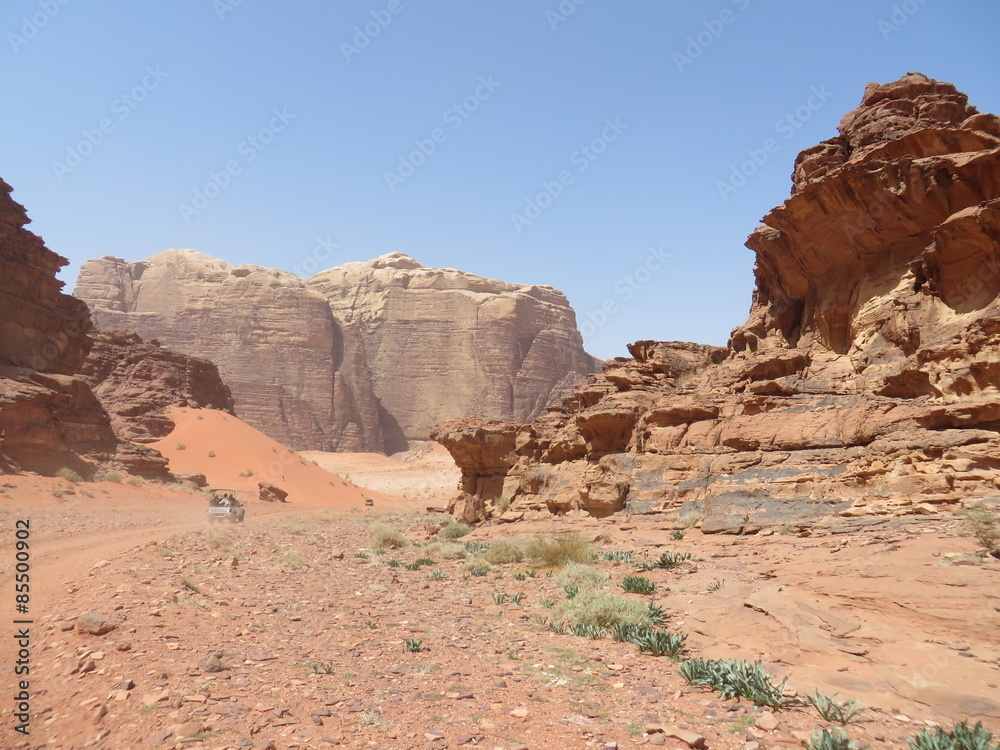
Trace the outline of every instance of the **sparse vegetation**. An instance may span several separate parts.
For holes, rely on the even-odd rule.
[[[584,589],[600,589],[606,586],[610,580],[609,575],[589,565],[578,563],[568,563],[553,579],[554,584],[565,590],[569,588],[574,589],[578,592]]]
[[[95,475],[95,481],[108,481],[116,483],[120,483],[122,478],[120,472],[112,470],[106,470]]]
[[[408,545],[408,543],[404,535],[398,530],[384,524],[380,524],[372,527],[371,538],[372,546],[378,549],[399,549]]]
[[[654,563],[643,563],[638,566],[638,570],[647,571],[657,569],[673,569],[681,566],[685,562],[694,559],[689,553],[678,553],[664,552]]]
[[[482,557],[492,564],[499,565],[517,563],[521,562],[524,558],[524,551],[521,546],[511,540],[505,539],[500,539],[493,542],[487,550],[483,553]]]
[[[604,591],[589,588],[579,592],[576,596],[565,601],[557,610],[558,616],[575,624],[597,625],[609,630],[621,622],[629,623],[639,626],[647,626],[652,625],[647,607],[641,601]]]
[[[569,533],[556,536],[537,536],[528,545],[525,551],[527,556],[543,567],[554,568],[561,568],[570,563],[590,563],[594,561],[595,557],[590,545],[578,533]]]
[[[143,483],[141,479],[137,477],[130,477],[124,482],[127,484],[134,487],[140,487]]]
[[[215,451],[210,451],[206,454],[209,458],[213,458],[217,456],[216,455]]]
[[[507,599],[507,593],[493,593],[492,597],[495,604],[500,605],[506,603]]]
[[[282,566],[288,568],[296,568],[305,567],[308,563],[307,558],[297,551],[293,550],[289,550],[281,557],[279,561]]]
[[[724,587],[725,581],[721,579],[716,579],[711,582],[707,588],[708,592],[714,592],[719,590]]]
[[[602,556],[605,561],[612,562],[633,563],[633,554],[631,551],[615,550],[602,553]]]
[[[428,575],[428,579],[438,581],[443,580],[447,577],[443,570],[434,570]]]
[[[686,527],[691,528],[697,525],[701,517],[700,513],[696,511],[691,511],[681,516],[680,520]]]
[[[640,576],[626,576],[621,583],[622,589],[627,593],[632,593],[644,595],[650,595],[654,593],[656,589],[655,583],[646,577]]]
[[[452,522],[443,527],[438,533],[438,536],[443,539],[456,539],[465,536],[470,533],[472,529],[469,525],[462,523]]]
[[[317,662],[309,662],[306,666],[315,674],[333,674],[335,669],[335,665],[328,662]]]
[[[682,540],[685,536],[685,531],[681,530],[673,530],[670,535],[673,540]]]
[[[239,475],[241,477],[252,477],[254,474],[253,470],[249,469],[240,472]]]
[[[933,731],[927,730],[920,730],[914,738],[906,740],[911,750],[1000,750],[1000,745],[993,743],[992,733],[982,726],[982,722],[977,722],[975,726],[969,727],[967,723],[963,721],[953,726],[952,730],[946,731],[940,727],[936,727]]]
[[[637,645],[640,652],[649,654],[654,657],[663,656],[676,657],[685,649],[686,635],[676,632],[672,632],[662,629],[649,627],[647,628],[637,629],[629,640]]]
[[[201,586],[189,578],[183,577],[181,582],[183,587],[187,588],[193,592],[199,594],[203,592]]]
[[[760,662],[751,663],[732,660],[691,659],[682,663],[678,673],[692,685],[709,687],[718,691],[721,699],[726,700],[737,697],[742,697],[756,704],[780,709],[783,701],[783,694],[787,678],[777,685],[772,682],[773,676],[765,672]]]
[[[182,451],[186,450],[186,444],[182,443],[177,443],[175,447],[177,451]]]
[[[463,559],[467,557],[468,553],[464,545],[459,543],[443,541],[435,541],[426,545],[423,551],[428,557],[439,560],[446,560]]]
[[[405,647],[408,652],[413,653],[422,652],[425,648],[420,639],[414,639],[410,638],[405,643]]]
[[[76,471],[67,467],[63,467],[56,471],[56,476],[66,479],[74,483],[83,482],[83,477]]]
[[[808,750],[861,750],[857,740],[849,739],[846,731],[839,727],[829,729],[823,728],[813,732],[808,740],[801,743]]]
[[[845,725],[849,723],[864,709],[857,705],[857,699],[843,702],[837,702],[834,697],[824,695],[815,690],[814,695],[806,695],[804,699],[806,703],[813,706],[824,720]]]
[[[995,508],[982,504],[977,504],[964,509],[963,513],[969,533],[975,538],[984,552],[996,557],[1000,557],[1000,513]]]

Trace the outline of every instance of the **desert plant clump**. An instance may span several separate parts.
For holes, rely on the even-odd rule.
[[[699,512],[695,511],[691,511],[684,514],[680,519],[685,526],[689,528],[696,526],[701,517]]]
[[[443,580],[447,577],[443,570],[434,570],[426,577],[430,580],[438,581]]]
[[[692,555],[688,553],[676,553],[664,552],[654,563],[642,563],[637,568],[642,571],[647,571],[655,569],[673,569],[679,567],[685,562],[693,559]]]
[[[95,481],[108,481],[116,483],[120,483],[122,478],[121,474],[117,471],[111,470],[106,470],[95,475]]]
[[[975,726],[971,727],[964,721],[953,726],[952,730],[946,731],[940,727],[936,727],[933,732],[929,730],[920,730],[914,738],[906,740],[912,750],[1000,750],[1000,744],[994,744],[991,732],[982,726],[982,722],[977,722]]]
[[[67,467],[63,467],[56,471],[56,476],[66,479],[74,483],[81,482],[83,481],[83,477],[76,471]]]
[[[380,524],[373,527],[371,531],[371,538],[372,546],[378,549],[398,549],[406,546],[408,543],[404,535],[398,530],[384,524]]]
[[[601,557],[608,562],[612,562],[633,563],[633,555],[632,551],[618,550],[614,550],[612,551],[604,552]]]
[[[656,604],[651,600],[647,608],[650,620],[654,624],[661,624],[666,622],[668,618],[668,615],[664,609]]]
[[[647,578],[642,576],[626,576],[621,583],[621,587],[625,592],[646,595],[650,595],[654,593],[656,589],[655,583]]]
[[[487,550],[483,553],[483,557],[492,564],[497,565],[509,564],[521,562],[524,558],[524,551],[521,546],[511,540],[504,539],[500,539],[493,542]]]
[[[609,575],[589,565],[580,563],[569,563],[554,576],[553,583],[564,590],[569,587],[581,590],[586,588],[593,589],[602,589],[611,581]]]
[[[469,555],[480,556],[488,550],[491,544],[487,543],[466,541],[461,543],[464,547]]]
[[[983,504],[977,504],[964,509],[963,514],[968,530],[980,545],[984,552],[995,557],[1000,557],[1000,511]]]
[[[639,626],[648,626],[652,624],[645,604],[637,600],[597,589],[588,588],[581,591],[574,597],[563,602],[556,611],[556,616],[576,624],[595,625],[609,630],[614,628],[618,623],[628,623]]]
[[[629,640],[636,645],[641,653],[646,653],[656,657],[662,656],[677,657],[684,651],[686,643],[686,635],[682,633],[672,632],[662,629],[649,627],[636,629]]]
[[[864,709],[857,705],[857,699],[841,702],[836,701],[834,697],[821,694],[816,690],[813,695],[806,695],[804,699],[806,703],[813,706],[824,720],[845,725],[849,723]]]
[[[678,673],[692,685],[709,687],[718,691],[721,699],[726,700],[737,697],[743,697],[755,704],[777,709],[782,705],[787,677],[778,684],[772,682],[773,676],[765,672],[760,661],[751,664],[746,661],[701,659],[692,659],[681,663]]]
[[[410,638],[405,643],[405,648],[408,652],[413,653],[422,652],[425,648],[420,639],[414,639]]]
[[[575,622],[570,628],[574,635],[591,639],[596,640],[604,637],[608,632],[606,628],[599,625]]]
[[[849,738],[847,732],[839,726],[831,729],[819,729],[813,732],[808,740],[801,743],[808,750],[862,750],[863,746],[859,746],[858,741]]]
[[[449,560],[464,559],[468,556],[468,552],[465,546],[459,543],[444,541],[434,541],[426,545],[423,551],[426,556],[438,560]]]
[[[589,543],[576,533],[569,533],[560,535],[544,536],[537,536],[529,543],[525,551],[527,556],[543,567],[560,568],[570,563],[590,563],[594,561],[595,555]]]
[[[472,529],[469,525],[462,523],[452,522],[443,527],[438,533],[438,536],[443,539],[456,539],[465,536],[470,533]]]

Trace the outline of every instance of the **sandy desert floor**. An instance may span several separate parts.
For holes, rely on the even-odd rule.
[[[429,490],[455,472],[432,479],[439,458],[430,452],[396,468],[385,457],[341,456],[352,481],[307,470],[300,489],[320,492],[305,503],[271,504],[254,501],[246,488],[247,523],[209,526],[202,494],[144,481],[83,483],[37,477],[0,477],[0,594],[8,630],[0,655],[5,666],[17,661],[14,618],[30,617],[31,736],[15,734],[13,673],[5,670],[0,716],[0,747],[21,748],[411,748],[623,748],[641,745],[723,748],[795,747],[823,722],[811,706],[792,705],[773,711],[686,685],[671,659],[640,654],[634,645],[553,632],[548,626],[566,595],[546,570],[525,562],[495,566],[475,576],[462,559],[442,559],[427,544],[446,517],[425,508],[443,505],[446,495]],[[919,728],[970,718],[1000,731],[1000,560],[969,564],[974,545],[955,520],[846,518],[743,537],[704,535],[664,515],[599,520],[555,519],[486,526],[459,540],[480,544],[577,530],[599,553],[630,551],[636,561],[653,560],[665,551],[690,553],[695,559],[676,569],[644,572],[658,587],[653,598],[670,614],[666,628],[687,633],[690,656],[762,660],[770,674],[788,678],[789,696],[819,692],[859,700],[867,709],[848,727],[850,735],[874,747],[901,747]],[[30,519],[31,597],[28,615],[13,612],[17,521]],[[371,530],[381,523],[404,532],[410,544],[400,550],[375,550]],[[596,564],[615,590],[636,565],[601,559]],[[406,500],[387,495],[407,475],[428,477]],[[82,633],[80,614],[99,611],[108,633]],[[375,508],[363,507],[368,490],[353,483],[381,475]],[[230,469],[248,464],[241,453]]]

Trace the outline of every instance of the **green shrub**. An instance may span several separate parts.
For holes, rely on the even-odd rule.
[[[521,546],[510,540],[504,539],[500,539],[493,542],[488,549],[483,553],[483,557],[492,564],[497,565],[516,563],[521,562],[524,558],[524,551]]]
[[[622,622],[640,626],[651,625],[649,611],[644,603],[631,598],[587,587],[572,599],[567,600],[555,611],[558,616],[575,624],[594,625],[609,629]]]
[[[689,553],[673,553],[667,552],[662,554],[658,560],[652,563],[644,563],[638,566],[640,570],[646,571],[656,569],[673,569],[678,567],[685,562],[693,559]]]
[[[95,481],[108,481],[116,483],[120,483],[122,478],[121,474],[118,471],[110,470],[98,473],[95,477]]]
[[[429,580],[433,580],[438,581],[443,580],[447,577],[443,570],[434,570],[427,576]]]
[[[841,703],[836,701],[835,698],[821,694],[816,690],[814,694],[805,696],[804,701],[813,706],[824,720],[845,725],[852,721],[864,708],[857,706],[857,699]]]
[[[599,639],[607,635],[607,629],[599,625],[595,625],[582,623],[573,623],[570,628],[575,635],[592,639]]]
[[[475,556],[479,556],[486,552],[491,545],[487,543],[466,541],[461,543],[469,554]]]
[[[536,561],[543,567],[560,568],[572,562],[581,563],[590,563],[594,561],[595,557],[590,545],[578,533],[568,533],[555,536],[538,536],[529,543],[525,551],[528,557]]]
[[[945,731],[940,727],[936,727],[933,732],[928,730],[920,730],[914,738],[906,740],[911,750],[1000,750],[1000,745],[993,744],[991,732],[983,727],[981,722],[977,722],[973,728],[964,721],[954,725],[952,731]]]
[[[579,589],[600,589],[606,586],[610,580],[609,575],[589,565],[574,562],[566,565],[553,579],[554,584],[564,590],[568,587]]]
[[[633,563],[633,553],[630,551],[615,550],[613,551],[605,552],[601,555],[605,561],[612,562],[616,562]]]
[[[643,628],[636,631],[630,640],[635,643],[640,652],[649,654],[655,657],[662,656],[676,657],[685,649],[686,635],[657,628]]]
[[[779,684],[772,683],[773,676],[766,673],[760,661],[750,664],[744,661],[700,659],[692,659],[682,663],[678,673],[692,685],[705,686],[717,690],[721,699],[726,700],[737,697],[742,697],[756,704],[780,709],[783,701],[783,692],[787,681],[787,677]]]
[[[380,524],[373,527],[371,533],[371,540],[373,547],[380,549],[398,549],[406,546],[408,543],[405,537],[401,532],[386,525]]]
[[[849,739],[847,733],[844,729],[837,727],[830,729],[819,729],[813,732],[808,740],[801,743],[808,750],[860,750],[857,740]]]
[[[456,539],[465,536],[471,532],[472,530],[471,526],[463,523],[452,522],[443,527],[438,533],[438,536],[444,539]]]
[[[650,595],[655,592],[656,586],[654,582],[642,576],[626,576],[621,583],[621,587],[625,592],[646,595]]]
[[[75,483],[83,481],[83,477],[79,473],[72,469],[67,467],[63,467],[56,471],[56,476],[63,478]]]

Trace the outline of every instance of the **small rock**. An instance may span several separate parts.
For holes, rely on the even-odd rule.
[[[648,736],[647,740],[647,744],[659,746],[666,745],[666,737],[661,733],[655,733]]]
[[[341,549],[336,549],[331,551],[330,555],[331,559],[340,560],[345,559],[345,552]]]
[[[202,670],[209,673],[215,673],[223,671],[224,667],[221,661],[217,655],[213,654],[203,661],[201,665]]]
[[[759,714],[754,724],[757,727],[765,731],[773,731],[778,728],[779,723],[776,717],[771,712],[764,712]]]
[[[743,744],[743,750],[760,750],[761,746],[760,742],[756,741],[749,741]]]
[[[510,716],[518,718],[526,718],[529,714],[528,708],[522,707],[517,707],[509,712]]]
[[[92,610],[84,613],[79,616],[76,621],[75,626],[78,631],[94,635],[103,635],[119,627],[121,622],[102,612],[96,610]]]
[[[444,739],[444,735],[437,732],[430,731],[424,733],[424,737],[429,741],[436,741]]]
[[[88,660],[80,660],[78,667],[80,673],[88,673],[96,670],[96,663],[92,660],[86,659]]]
[[[181,724],[176,728],[177,734],[182,737],[186,737],[197,734],[204,731],[205,727],[203,723],[199,721],[190,721]]]
[[[111,690],[124,690],[126,691],[131,690],[135,687],[135,683],[130,679],[124,678],[113,684]]]

